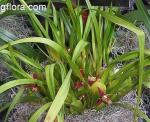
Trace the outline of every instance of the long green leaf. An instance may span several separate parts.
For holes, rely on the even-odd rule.
[[[11,103],[9,108],[6,114],[4,122],[7,122],[8,117],[11,111],[20,100],[21,96],[23,95],[24,89],[25,88],[21,88],[16,95]]]
[[[144,50],[145,40],[145,36],[144,32],[135,26],[131,23],[118,17],[108,13],[109,12],[99,11],[97,12],[100,14],[108,20],[116,24],[126,28],[132,31],[137,34],[139,45],[139,59],[140,59],[139,63],[140,61],[139,66],[139,78],[138,93],[138,102],[140,102],[141,93],[142,87],[143,73],[144,57]]]
[[[47,103],[45,104],[41,107],[33,114],[29,120],[29,122],[37,122],[39,118],[42,114],[43,113],[51,106],[51,103]]]
[[[49,35],[47,35],[46,31],[43,26],[35,15],[34,13],[29,13],[30,18],[33,20],[39,29],[39,31],[41,31],[45,37],[49,38]],[[27,11],[30,11],[30,8],[29,7],[24,0],[18,0],[20,1],[22,5],[24,5]]]
[[[146,7],[144,5],[142,0],[136,0],[136,5],[139,11],[138,12],[138,16],[140,16],[140,18],[143,18],[144,23],[150,33],[150,25],[149,27],[150,23],[150,16],[147,10],[146,11]]]
[[[9,44],[13,46],[14,45],[20,44],[22,43],[26,43],[30,42],[30,43],[32,42],[37,43],[41,43],[49,46],[55,50],[56,52],[57,50],[57,53],[66,59],[71,67],[75,75],[79,77],[79,78],[83,80],[83,78],[80,73],[79,69],[77,65],[71,61],[71,59],[70,55],[66,52],[67,51],[55,42],[49,39],[38,37],[33,37],[31,38],[27,38],[14,41],[9,43]],[[9,45],[7,43],[5,46],[4,44],[1,48],[0,46],[0,50],[2,50],[8,48]]]
[[[63,79],[64,80],[67,73],[66,74],[66,70],[65,67],[63,63],[59,62],[58,64],[60,68],[61,72],[61,79],[63,83]]]
[[[17,79],[19,80],[14,80],[6,83],[0,86],[0,94],[1,94],[7,90],[9,90],[9,89],[19,85],[32,84],[39,84],[39,86],[42,82],[38,80],[26,79]]]
[[[150,82],[143,82],[143,83],[146,88],[150,88]]]
[[[10,53],[10,60],[11,58],[13,65],[14,63],[14,67],[16,67],[21,73],[26,75],[27,78],[31,78],[31,76],[22,68],[20,64],[16,59],[14,55],[14,51],[11,45],[8,44],[8,46]]]
[[[76,47],[73,54],[72,59],[73,63],[75,61],[83,50],[88,44],[88,42],[82,40],[80,41],[79,42]]]
[[[18,39],[15,35],[8,31],[2,28],[0,28],[0,36],[1,42],[0,43],[5,43],[13,41]],[[30,57],[34,57],[35,53],[36,55],[38,51],[32,48],[30,45],[26,44],[21,44],[23,45],[16,45],[15,47],[19,50],[25,54],[26,54]],[[39,56],[40,55],[37,55],[37,59]]]
[[[55,97],[55,83],[54,74],[54,70],[55,64],[50,64],[52,65],[48,65],[45,67],[46,79],[47,84],[48,88],[50,94],[52,99],[56,98]]]
[[[69,91],[70,85],[70,79],[72,71],[70,70],[67,75],[63,82],[63,83],[58,92],[49,110],[46,116],[45,121],[46,122],[52,122],[56,119],[57,115],[61,109],[64,103]]]

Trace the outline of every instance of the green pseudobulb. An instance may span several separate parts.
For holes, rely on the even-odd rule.
[[[105,93],[106,91],[106,87],[104,83],[100,82],[100,79],[98,80],[92,84],[89,88],[93,93],[98,93],[98,88],[104,91]]]

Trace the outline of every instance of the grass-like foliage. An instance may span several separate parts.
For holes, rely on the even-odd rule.
[[[148,77],[150,70],[147,68],[143,68],[150,65],[150,58],[149,51],[144,51],[144,45],[145,37],[144,32],[131,23],[123,19],[116,16],[118,9],[111,7],[106,9],[92,6],[88,0],[86,0],[87,6],[84,8],[77,5],[73,5],[70,0],[62,1],[65,7],[57,9],[52,1],[48,0],[47,10],[44,12],[29,10],[27,3],[23,0],[19,1],[26,7],[26,11],[22,12],[14,11],[13,14],[24,14],[28,15],[31,24],[37,36],[13,41],[14,40],[11,34],[7,34],[3,31],[0,32],[3,41],[7,42],[7,43],[0,47],[0,53],[7,66],[11,69],[16,79],[0,86],[0,94],[16,86],[21,85],[21,89],[11,103],[8,104],[0,109],[0,110],[4,110],[9,107],[5,120],[6,121],[10,112],[18,102],[37,101],[39,100],[43,105],[33,114],[29,120],[29,122],[36,122],[42,114],[43,112],[48,111],[44,122],[63,121],[64,117],[64,114],[71,113],[81,113],[84,109],[93,108],[99,109],[107,105],[113,104],[130,91],[134,89],[138,88],[138,103],[140,103],[141,92],[142,88],[142,82]],[[111,59],[109,55],[115,40],[114,34],[116,25],[119,25],[132,31],[137,34],[139,45],[139,49],[140,50],[124,54],[115,59]],[[40,93],[41,97],[33,95],[31,96],[23,96],[24,88],[26,88],[31,91]],[[124,66],[115,73],[114,69],[119,61],[124,61]],[[36,55],[36,49],[32,48],[27,44],[32,43],[37,46],[38,50]],[[9,15],[13,12],[11,11],[7,11],[0,16],[3,17]],[[42,66],[41,61],[46,61],[48,65]],[[137,115],[138,117],[141,112],[136,107]],[[30,72],[26,71],[23,67],[25,65]],[[43,18],[41,23],[39,16]],[[8,37],[12,38],[8,41]],[[32,51],[32,56],[29,52]],[[39,56],[39,51],[41,55]]]

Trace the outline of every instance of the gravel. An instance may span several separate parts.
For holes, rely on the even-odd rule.
[[[1,28],[8,31],[9,32],[10,32],[16,36],[18,38],[23,38],[31,36],[33,32],[28,26],[26,23],[27,23],[27,21],[25,17],[21,16],[17,17],[19,16],[7,16],[9,17],[2,18],[0,21],[0,28]]]

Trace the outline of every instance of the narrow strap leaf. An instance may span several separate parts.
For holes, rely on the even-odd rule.
[[[27,43],[31,42],[30,43],[32,42],[37,43],[41,43],[49,46],[59,53],[59,56],[60,54],[63,58],[67,59],[66,60],[69,64],[73,71],[76,76],[78,76],[82,81],[83,79],[83,77],[80,73],[78,65],[77,65],[73,62],[72,61],[70,56],[65,49],[55,42],[50,39],[43,38],[39,37],[33,37],[29,38],[21,39],[14,41],[10,42],[9,44],[13,46],[14,45],[20,44],[23,43]],[[8,48],[8,44],[3,45],[1,48],[0,46],[0,51],[4,49]]]
[[[0,86],[0,94],[4,92],[9,89],[19,85],[32,84],[39,84],[39,86],[42,82],[38,80],[26,79],[17,79],[19,80],[14,80],[6,83]]]
[[[39,118],[51,105],[51,103],[47,103],[45,104],[41,107],[33,114],[29,120],[29,122],[37,122]]]
[[[87,46],[88,42],[82,40],[80,41],[79,42],[76,47],[73,54],[72,59],[73,62],[75,62],[78,57],[85,47]]]
[[[23,95],[24,89],[25,88],[21,88],[16,95],[11,103],[9,108],[6,114],[4,122],[7,122],[8,117],[11,111],[20,100],[21,96]]]
[[[50,64],[52,65],[47,65],[45,69],[46,76],[46,80],[48,88],[50,94],[52,99],[56,98],[55,97],[55,83],[54,74],[54,70],[55,64]]]
[[[45,122],[53,122],[56,118],[64,103],[69,91],[70,85],[70,79],[72,71],[73,70],[70,70],[67,75],[57,94],[48,112],[45,119]]]

